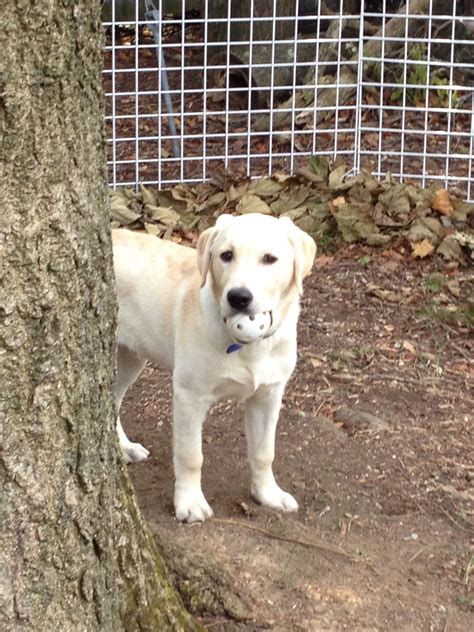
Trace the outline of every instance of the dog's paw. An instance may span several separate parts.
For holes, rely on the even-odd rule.
[[[176,492],[174,501],[176,518],[180,521],[191,523],[196,522],[202,522],[212,517],[213,516],[213,512],[206,500],[201,490],[186,491]]]
[[[142,445],[140,443],[128,442],[126,445],[122,444],[120,445],[122,453],[123,459],[126,464],[134,462],[138,462],[147,458],[150,454],[148,450]]]
[[[275,483],[274,485],[258,489],[252,488],[252,495],[255,500],[262,505],[284,512],[294,512],[298,510],[298,503],[292,495],[284,491]]]

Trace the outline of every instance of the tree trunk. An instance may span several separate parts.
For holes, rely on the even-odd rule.
[[[294,74],[295,54],[299,61],[307,61],[306,56],[314,53],[314,46],[305,48],[301,42],[296,51],[295,41],[297,25],[296,0],[259,0],[253,2],[253,13],[251,0],[231,0],[229,13],[229,0],[214,0],[207,3],[208,29],[207,39],[209,46],[208,53],[209,65],[241,64],[246,68],[239,71],[233,69],[229,71],[229,79],[223,81],[224,86],[227,80],[230,86],[242,86],[243,92],[250,85],[259,86],[259,92],[255,91],[253,107],[259,107],[270,100],[270,87],[275,85],[274,98],[280,95],[279,86],[291,86],[294,82]],[[218,22],[216,19],[238,19],[234,22]],[[249,77],[248,82],[239,80],[244,74]],[[204,3],[200,11],[202,16],[206,16]],[[289,18],[285,20],[274,20],[274,16]],[[241,42],[227,47],[228,41]],[[273,63],[283,63],[285,66],[274,66]],[[287,87],[280,93],[286,95],[288,91]],[[269,18],[265,20],[253,20],[264,17]],[[274,40],[282,42],[273,45]],[[227,71],[220,73],[226,75]]]
[[[208,41],[228,43],[229,37],[233,41],[249,41],[250,35],[250,22],[252,11],[252,0],[231,0],[229,16],[229,0],[215,0],[209,2],[207,12],[209,20],[208,35]],[[253,17],[258,18],[265,17],[269,19],[253,22],[253,40],[270,41],[274,39],[287,39],[294,36],[296,9],[296,0],[259,0],[253,2]],[[216,22],[215,19],[241,18],[241,21],[232,22],[229,27],[227,22]],[[277,20],[274,27],[272,19],[274,15],[281,17],[288,17],[288,20]],[[204,5],[201,9],[201,16],[205,15]],[[272,33],[275,27],[275,34]]]
[[[190,630],[197,629],[171,587],[152,535],[147,531],[136,504],[127,473],[120,463],[116,441],[113,397],[116,311],[109,228],[101,85],[102,43],[99,0],[92,2],[3,0],[0,10],[2,63],[0,93],[3,163],[1,181],[3,221],[1,231],[3,245],[2,286],[5,290],[2,313],[2,411],[3,451],[0,470],[3,493],[0,520],[2,524],[0,622],[2,630],[81,631]]]

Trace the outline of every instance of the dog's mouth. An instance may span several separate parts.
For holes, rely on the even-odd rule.
[[[251,344],[251,341],[244,341],[238,338],[234,338],[234,342],[235,342],[240,345],[244,345]]]
[[[268,328],[267,333],[258,339],[259,340],[267,338],[274,334],[272,330],[274,323],[273,313],[271,309],[264,313],[268,313],[270,317],[270,324]],[[244,345],[251,344],[252,340],[244,340],[240,339],[234,335],[233,340],[240,345]],[[223,317],[223,322],[227,325],[228,319],[235,315],[234,313],[232,316],[227,316]],[[255,313],[249,316],[249,320],[253,321],[255,317]],[[241,312],[235,312],[238,313],[243,313]]]
[[[244,311],[236,310],[229,314],[222,316],[223,321],[226,325],[227,320],[237,315],[249,316],[249,320],[253,320],[257,313],[253,311],[247,310]],[[270,328],[273,324],[273,310],[262,310],[263,313],[269,313],[271,321]]]
[[[274,323],[272,310],[264,313],[263,316],[267,315],[270,317],[270,321],[266,328],[266,333],[263,335],[252,336],[250,340],[248,335],[246,340],[236,336],[235,327],[230,326],[227,322],[228,318],[222,318],[229,330],[233,343],[229,345],[226,351],[227,354],[232,353],[254,342],[268,338],[274,334],[276,330],[272,331],[272,328]],[[258,321],[254,324],[260,329],[263,329],[265,325]],[[248,317],[250,321],[256,321],[257,315]],[[237,324],[237,328],[241,329],[241,325]]]
[[[246,316],[253,317],[257,312],[253,309],[249,308],[241,309],[230,308],[229,312],[222,310],[222,315],[224,322],[228,319],[237,316]]]
[[[273,311],[271,310],[269,310],[270,320],[270,324],[268,332],[264,337],[265,338],[267,338],[273,334],[274,332],[271,331],[274,323],[273,315]]]

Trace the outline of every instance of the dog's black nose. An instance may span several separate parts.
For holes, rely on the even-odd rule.
[[[228,302],[232,308],[239,310],[244,310],[253,301],[253,296],[251,292],[246,288],[234,288],[229,290],[227,294],[227,298]]]

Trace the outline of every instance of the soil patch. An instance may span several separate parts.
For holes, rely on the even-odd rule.
[[[403,260],[394,253],[375,253],[359,247],[346,247],[336,254],[320,256],[306,285],[300,322],[298,367],[287,389],[279,425],[275,471],[278,482],[298,499],[301,508],[296,515],[280,515],[251,501],[241,407],[228,400],[213,407],[204,428],[203,490],[216,515],[214,520],[193,526],[177,524],[172,514],[173,482],[171,446],[171,376],[157,368],[148,367],[127,397],[121,415],[129,437],[151,449],[151,458],[129,468],[145,516],[156,530],[183,597],[209,630],[395,630],[466,631],[472,628],[472,575],[474,549],[473,384],[472,340],[469,336],[469,301],[472,296],[472,276],[459,269],[436,270],[436,260],[425,263]]]

